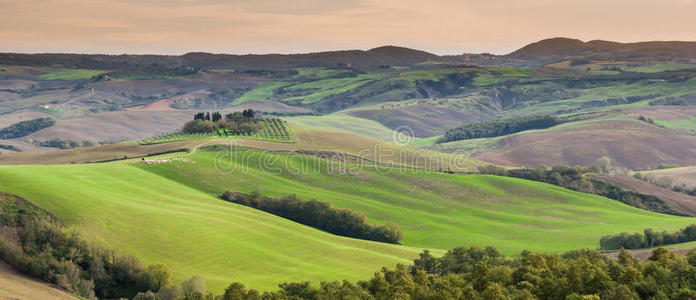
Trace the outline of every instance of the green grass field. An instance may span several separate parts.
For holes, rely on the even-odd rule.
[[[89,79],[96,75],[104,73],[105,72],[100,70],[80,69],[58,69],[46,74],[41,75],[40,78],[46,80],[72,80]]]
[[[232,102],[232,104],[241,104],[249,101],[258,100],[264,100],[270,98],[275,94],[273,90],[290,84],[286,82],[263,82],[256,88],[246,93]]]
[[[404,235],[404,245],[440,249],[473,245],[493,245],[504,253],[514,255],[525,249],[546,252],[560,252],[581,248],[597,248],[600,236],[608,234],[642,231],[646,227],[673,230],[694,223],[694,219],[662,215],[630,207],[606,198],[571,191],[551,185],[505,177],[449,174],[390,170],[389,175],[370,167],[359,168],[358,172],[338,175],[338,165],[331,165],[334,171],[330,173],[327,161],[311,159],[303,156],[239,151],[237,156],[221,158],[227,174],[215,171],[216,152],[199,152],[188,157],[197,164],[140,165],[144,169],[202,191],[216,194],[228,189],[241,192],[259,191],[264,195],[279,197],[293,192],[306,200],[313,198],[330,202],[338,207],[347,207],[366,214],[371,222],[391,222],[401,225]]]
[[[678,70],[687,69],[691,69],[696,68],[696,65],[692,64],[665,63],[658,63],[654,64],[650,64],[639,66],[622,66],[621,69],[626,71],[646,73],[654,73],[666,71]]]
[[[310,280],[316,283],[321,280],[365,279],[382,266],[392,266],[398,263],[406,263],[416,257],[421,250],[402,246],[351,239],[335,236],[255,210],[220,200],[213,195],[164,178],[130,165],[116,163],[50,166],[0,166],[0,190],[7,191],[23,196],[43,208],[53,212],[64,220],[70,229],[75,229],[89,241],[115,250],[120,254],[131,254],[136,256],[146,265],[159,262],[164,263],[172,270],[175,283],[196,274],[204,277],[209,287],[219,294],[231,281],[240,281],[254,288],[271,289],[281,282]]]
[[[245,151],[234,157],[200,150],[184,156],[189,160],[155,164],[104,163],[100,164],[0,166],[0,190],[17,194],[56,214],[90,242],[137,256],[145,265],[160,262],[170,266],[176,283],[193,275],[203,276],[212,289],[219,292],[232,281],[240,281],[254,288],[270,289],[282,281],[365,279],[380,267],[409,262],[425,247],[438,252],[458,246],[494,246],[507,255],[518,255],[523,249],[556,253],[581,248],[597,248],[601,235],[625,232],[639,232],[646,228],[675,230],[694,223],[694,219],[658,214],[630,207],[606,198],[574,192],[556,186],[514,178],[474,175],[460,175],[346,165],[348,173],[340,174],[340,165],[306,156]],[[258,191],[267,196],[279,197],[293,193],[307,200],[314,198],[366,214],[370,223],[394,222],[402,227],[405,247],[338,237],[261,212],[217,199],[216,195],[226,190],[245,192]]]
[[[692,117],[687,119],[667,120],[656,120],[655,123],[669,128],[681,128],[689,130],[693,131],[691,132],[696,132],[696,116],[692,116]]]

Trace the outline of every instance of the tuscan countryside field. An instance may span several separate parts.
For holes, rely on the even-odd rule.
[[[642,2],[620,7],[631,14],[608,17],[602,11],[617,11],[620,1],[551,3],[527,0],[516,4],[438,1],[429,5],[408,0],[397,5],[388,1],[261,1],[252,3],[212,1],[54,1],[1,4],[0,49],[0,299],[138,299],[165,300],[222,299],[550,299],[569,300],[630,299],[696,299],[696,46],[684,16],[695,8],[693,2],[666,1],[658,7]]]

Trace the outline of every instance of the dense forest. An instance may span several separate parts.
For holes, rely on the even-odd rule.
[[[548,128],[563,123],[559,118],[547,115],[542,116],[534,116],[497,120],[487,121],[460,126],[448,129],[442,137],[438,139],[437,143],[443,143],[462,140],[500,136],[510,134],[527,130]]]
[[[633,249],[650,248],[665,245],[696,241],[696,223],[680,230],[672,233],[665,231],[661,232],[657,232],[649,228],[644,230],[643,234],[637,233],[631,234],[627,233],[623,233],[616,235],[611,235],[603,236],[600,241],[600,247],[604,250]]]
[[[402,238],[402,234],[398,226],[390,223],[380,226],[368,224],[366,216],[349,209],[334,207],[327,203],[316,200],[302,201],[294,193],[280,199],[262,197],[256,192],[249,195],[227,191],[220,197],[225,200],[257,209],[312,227],[334,234],[349,237],[398,244]]]
[[[615,185],[610,184],[603,181],[584,177],[583,174],[600,172],[599,168],[595,167],[579,167],[555,166],[550,169],[545,168],[529,169],[528,168],[507,170],[503,168],[495,166],[485,166],[478,169],[479,173],[520,178],[548,183],[564,187],[573,190],[585,193],[595,194],[619,201],[625,204],[644,209],[662,213],[677,215],[685,215],[675,210],[671,205],[664,202],[657,197],[650,195],[625,190]]]
[[[2,129],[0,129],[0,139],[10,139],[17,138],[25,136],[54,125],[55,121],[50,118],[39,118],[35,119],[29,120],[19,122]]]

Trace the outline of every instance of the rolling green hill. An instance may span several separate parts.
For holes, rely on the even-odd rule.
[[[647,227],[672,230],[694,223],[694,219],[664,215],[636,209],[606,198],[574,192],[556,186],[513,178],[477,175],[456,175],[407,170],[364,167],[340,174],[341,165],[296,154],[276,154],[247,151],[238,152],[238,157],[219,156],[219,152],[200,150],[185,156],[186,160],[147,164],[134,162],[97,164],[0,166],[0,190],[17,194],[54,213],[89,241],[115,250],[119,253],[136,255],[145,265],[160,262],[170,266],[176,283],[193,275],[202,275],[213,290],[219,291],[232,281],[240,281],[254,288],[268,289],[283,281],[364,279],[381,266],[389,266],[413,259],[421,249],[446,249],[458,246],[494,246],[506,254],[515,255],[524,249],[556,253],[581,248],[596,248],[601,235],[639,231]],[[405,246],[390,245],[333,236],[268,214],[222,201],[214,196],[226,190],[243,192],[260,191],[262,195],[278,197],[293,193],[306,200],[313,198],[366,214],[370,223],[394,222],[402,227]]]
[[[164,263],[172,270],[174,282],[179,282],[193,275],[202,275],[210,288],[218,293],[233,281],[239,281],[258,289],[269,289],[284,281],[364,279],[382,266],[392,266],[398,263],[407,263],[417,255],[420,249],[338,237],[265,213],[217,199],[213,196],[132,166],[123,164],[86,164],[53,166],[0,166],[0,190],[7,191],[23,196],[43,208],[53,212],[90,242],[116,250],[120,254],[131,254],[137,256],[143,264]]]
[[[194,164],[179,163],[150,165],[142,164],[141,168],[207,193],[221,193],[226,190],[249,193],[257,189],[263,196],[279,197],[293,192],[305,200],[313,198],[366,214],[370,222],[392,222],[401,226],[404,236],[403,243],[408,246],[442,249],[469,245],[494,246],[506,254],[517,254],[524,249],[547,252],[561,252],[581,248],[596,248],[600,237],[604,234],[639,231],[647,227],[676,229],[681,225],[694,223],[694,219],[663,215],[633,208],[603,197],[579,193],[547,184],[505,177],[474,175],[455,175],[422,171],[377,169],[365,166],[349,172],[351,165],[340,175],[340,165],[295,154],[273,154],[257,152],[239,152],[235,155],[218,157],[218,167],[222,172],[215,170],[216,152],[200,151],[186,158],[194,160]]]

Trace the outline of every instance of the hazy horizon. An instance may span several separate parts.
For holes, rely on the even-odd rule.
[[[527,0],[508,3],[502,0],[473,1],[435,0],[426,4],[411,0],[398,1],[354,0],[329,1],[321,0],[301,0],[290,3],[275,0],[243,1],[204,0],[148,1],[122,0],[32,0],[19,2],[0,0],[3,9],[0,13],[0,52],[33,53],[144,54],[178,55],[190,52],[202,52],[232,54],[285,54],[358,49],[365,50],[386,45],[392,45],[421,50],[441,55],[453,55],[465,53],[483,53],[506,54],[535,41],[555,37],[576,38],[585,41],[600,39],[621,42],[664,40],[694,41],[696,37],[692,30],[696,22],[690,15],[696,8],[696,0],[673,0],[656,3],[649,1],[589,1],[571,0],[560,3],[548,0]]]

